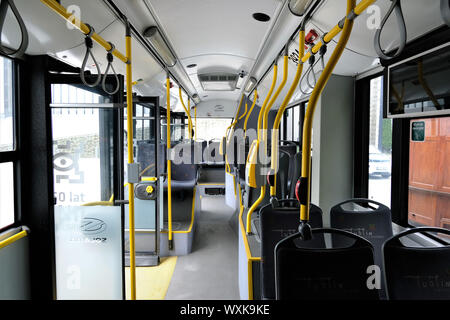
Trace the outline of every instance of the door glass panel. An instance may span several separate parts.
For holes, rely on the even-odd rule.
[[[440,118],[410,120],[411,135],[410,141],[409,178],[409,194],[408,213],[409,223],[416,226],[424,226],[441,227],[450,229],[450,117],[442,117]]]
[[[122,285],[123,281],[122,220],[121,208],[111,205],[114,194],[114,134],[113,129],[116,110],[111,108],[77,108],[77,103],[105,103],[104,97],[73,86],[54,84],[52,88],[53,103],[71,104],[70,106],[51,109],[52,123],[54,181],[54,195],[56,202],[54,211],[55,227],[56,271],[57,299],[122,299],[123,295]]]
[[[87,207],[83,206],[55,206],[55,244],[57,291],[57,299],[63,300],[92,299],[110,300],[115,299],[122,299],[122,262],[121,211],[120,207],[94,206]]]
[[[383,119],[383,113],[382,100],[383,96],[382,87],[382,77],[371,79],[370,86],[370,114],[369,137],[369,198],[384,204],[390,208],[391,202],[391,165],[392,143],[392,119]]]

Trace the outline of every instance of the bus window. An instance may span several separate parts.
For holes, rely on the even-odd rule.
[[[370,80],[370,105],[369,140],[369,198],[384,204],[390,208],[391,202],[391,164],[392,142],[392,119],[383,119],[383,106],[382,102],[383,96],[382,85],[383,77],[381,76]]]
[[[410,120],[410,127],[411,131],[410,142],[409,173],[408,212],[408,217],[410,225],[423,226],[423,225],[450,229],[450,117]]]
[[[0,56],[0,152],[5,151],[10,151],[14,150],[14,131],[13,108],[13,92],[12,69],[12,61],[8,59],[4,58]]]
[[[6,162],[4,163],[0,163],[0,229],[14,223],[14,185],[14,181],[13,162]]]
[[[293,137],[293,109],[291,108],[287,110],[286,111],[286,140],[292,141]]]
[[[212,139],[218,140],[222,139],[224,133],[231,122],[231,119],[227,118],[197,118],[197,128],[193,129],[197,131],[197,139],[202,139],[207,141],[214,140]]]
[[[11,60],[0,56],[0,153],[13,153],[15,159],[17,154],[15,143],[14,125],[15,119],[13,97],[13,64]],[[14,191],[14,164],[11,159],[2,161],[0,156],[0,229],[12,224],[15,222]]]

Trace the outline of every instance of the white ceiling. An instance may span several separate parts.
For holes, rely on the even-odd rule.
[[[162,1],[146,0],[181,62],[184,67],[190,64],[197,64],[196,68],[186,69],[200,97],[205,101],[226,98],[236,101],[239,97],[239,90],[224,93],[211,91],[205,92],[198,81],[197,74],[211,72],[228,72],[237,73],[242,70],[249,72],[253,65],[264,40],[275,20],[274,18],[281,9],[284,1],[276,0],[229,0],[225,1],[217,0],[168,0]],[[267,22],[258,22],[251,15],[256,12],[262,12],[273,18]]]
[[[196,114],[229,117],[234,115],[240,96],[241,90],[226,92],[203,91],[197,77],[197,73],[223,71],[237,73],[243,69],[258,78],[262,76],[298,25],[301,19],[290,14],[284,0],[114,0],[116,4],[138,30],[143,31],[147,26],[158,25],[179,58],[178,71],[189,76],[187,84],[197,92],[202,100]],[[80,66],[84,55],[83,35],[79,31],[67,29],[66,22],[37,0],[15,0],[16,6],[24,19],[30,35],[28,54],[47,54],[56,56],[73,65]],[[376,66],[377,60],[373,45],[374,29],[367,28],[368,14],[364,12],[355,22],[352,34],[346,49],[334,72],[343,75],[354,76]],[[92,25],[105,39],[114,43],[118,49],[124,52],[124,27],[101,0],[61,0],[64,6],[75,4],[81,8],[81,20]],[[138,41],[133,41],[133,80],[144,79],[133,89],[144,95],[160,95],[161,104],[165,104],[164,70]],[[407,0],[402,4],[410,41],[442,25],[438,0]],[[325,0],[306,29],[314,28],[320,32],[328,31],[344,16],[346,0]],[[17,24],[9,12],[1,38],[6,44],[17,45],[20,40]],[[395,20],[390,18],[382,34],[382,46],[387,49],[395,48],[397,41],[397,28]],[[295,74],[296,64],[289,60],[288,83],[275,103],[274,109],[280,105]],[[272,81],[272,72],[269,72],[258,88],[261,104]],[[94,44],[94,53],[104,71],[106,64],[106,52],[100,47]],[[256,11],[268,14],[272,19],[267,22],[258,22],[251,17]],[[391,0],[378,0],[376,3],[383,17],[390,4]],[[171,94],[174,108],[181,111],[177,90],[172,89]],[[125,74],[125,66],[117,60],[113,65],[118,73]],[[290,53],[298,46],[298,38],[290,44]],[[278,85],[282,76],[282,59],[279,63]],[[216,105],[224,105],[223,111],[216,113]],[[329,44],[329,53],[333,49],[335,41]],[[195,68],[185,68],[192,63],[198,64]],[[297,89],[293,97],[301,97]]]

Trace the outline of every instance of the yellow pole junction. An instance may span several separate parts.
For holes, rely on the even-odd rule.
[[[244,130],[244,134],[246,133],[247,127],[247,123],[252,112],[256,104],[256,103],[258,96],[257,90],[255,88],[254,93],[254,99],[251,107],[247,114],[246,118],[245,119],[243,128]]]
[[[298,85],[303,69],[303,63],[299,60],[295,76],[290,88],[283,101],[278,111],[274,122],[272,134],[272,146],[271,163],[271,167],[276,174],[278,167],[278,140],[279,136],[278,131],[280,125],[281,119],[288,104],[290,100]],[[302,57],[304,53],[305,32],[303,27],[299,32],[299,57]],[[271,195],[274,196],[276,195],[276,183],[271,189]]]
[[[358,16],[363,12],[371,5],[377,0],[361,0],[359,4],[355,6],[353,11],[356,16]],[[333,29],[328,32],[323,39],[326,43],[328,43],[343,30],[338,23],[338,24],[333,27]],[[322,45],[324,45],[322,40],[321,39],[311,50],[313,54],[317,53]],[[311,56],[311,52],[308,51],[308,53],[304,55],[302,59],[300,60],[304,63],[308,61],[308,60]]]
[[[311,170],[311,145],[312,129],[314,113],[318,100],[332,73],[341,55],[344,50],[350,36],[353,26],[353,19],[345,18],[342,34],[325,68],[319,78],[310,97],[304,120],[302,151],[302,163],[300,189],[300,220],[304,222],[309,221],[310,197],[310,190],[311,182],[310,178]],[[355,9],[354,13],[357,13],[355,6],[356,0],[347,0],[347,16]],[[366,4],[376,1],[363,1],[359,4]],[[303,188],[302,184],[307,184]],[[325,41],[327,42],[326,36]]]
[[[182,90],[180,86],[179,89],[179,95],[181,103],[188,117],[188,121],[189,139],[193,140],[192,139],[192,129],[191,131],[192,126],[192,122],[189,110],[187,109],[185,104],[184,103],[182,96]],[[188,96],[188,104],[189,102],[190,104],[189,100],[190,101]]]
[[[90,30],[89,26],[88,26],[70,12],[67,11],[66,8],[54,0],[41,0],[41,2],[51,9],[86,35],[89,35]],[[107,51],[111,50],[111,44],[105,40],[99,35],[97,33],[93,33],[91,38],[100,45]],[[112,50],[112,54],[122,61],[122,62],[127,63],[132,60],[129,56],[124,56],[121,52],[116,49]]]
[[[166,119],[167,124],[166,126],[167,132],[166,130],[167,150],[167,171],[168,187],[167,191],[168,197],[168,240],[169,250],[173,250],[173,241],[172,218],[172,204],[171,181],[171,177],[172,179],[171,170],[170,150],[171,148],[171,127],[170,123],[171,119],[170,114],[170,78],[167,73],[166,84],[166,114],[167,112]]]

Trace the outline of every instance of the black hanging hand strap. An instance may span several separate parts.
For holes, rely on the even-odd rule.
[[[387,60],[395,58],[401,54],[406,44],[407,40],[407,33],[406,26],[401,6],[400,0],[391,0],[392,2],[391,6],[382,21],[379,30],[378,28],[375,34],[374,43],[375,50],[378,56],[383,59]],[[396,17],[399,30],[400,44],[396,51],[392,54],[387,54],[381,47],[380,39],[382,31],[388,19],[395,10]]]
[[[94,28],[86,23],[90,31],[89,32],[85,37],[85,41],[86,51],[82,64],[80,71],[80,76],[83,83],[84,84],[89,87],[95,87],[100,83],[102,75],[101,72],[99,65],[94,56],[92,53],[93,43],[93,41],[91,37],[95,32]],[[87,61],[90,55],[92,59],[96,68],[97,68],[97,77],[94,83],[89,83],[86,81],[84,71],[86,67]]]
[[[115,47],[110,41],[109,43],[112,49],[108,50],[107,57],[108,64],[104,74],[103,77],[102,83],[102,87],[105,92],[110,95],[117,93],[120,87],[120,83],[116,72],[114,68],[112,63],[114,58],[112,53],[115,49]],[[110,67],[115,77],[116,82],[116,86],[114,90],[112,91],[108,91],[106,85],[106,80]]]
[[[1,36],[0,37],[0,53],[7,56],[14,57],[21,57],[25,52],[28,46],[29,41],[28,32],[23,20],[20,15],[15,5],[13,0],[1,0],[0,7],[0,36],[5,22],[8,9],[9,8],[11,9],[19,25],[21,32],[22,38],[21,36],[21,41],[20,46],[16,49],[11,49],[4,46],[1,42]]]

